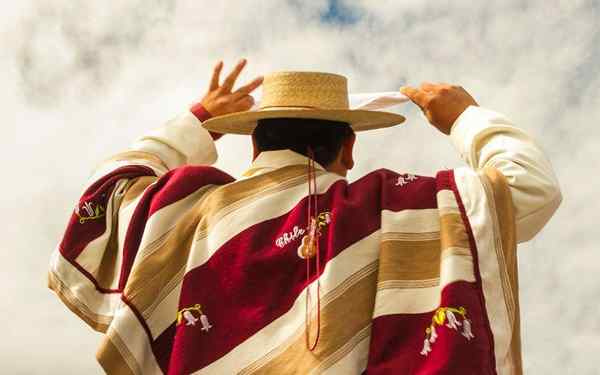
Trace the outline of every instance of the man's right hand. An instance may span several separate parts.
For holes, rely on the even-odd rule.
[[[202,106],[213,116],[225,115],[229,113],[245,111],[250,109],[254,103],[254,98],[249,94],[262,84],[263,77],[259,76],[249,83],[239,88],[235,91],[232,91],[235,83],[240,73],[246,64],[246,59],[242,59],[225,79],[221,85],[219,81],[220,75],[223,65],[221,61],[215,66],[209,88],[201,101]]]
[[[443,133],[448,135],[454,122],[469,105],[479,106],[470,94],[460,86],[440,83],[441,84],[435,84],[427,82],[421,84],[419,89],[407,86],[401,87],[399,90],[418,106],[419,106],[431,124]]]

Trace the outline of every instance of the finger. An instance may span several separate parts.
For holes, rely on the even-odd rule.
[[[223,84],[223,89],[229,92],[232,88],[235,82],[246,63],[246,59],[242,59],[236,66],[232,72],[228,75]]]
[[[427,93],[409,86],[405,86],[400,88],[400,91],[405,95],[413,102],[417,105],[422,109],[424,108],[427,102],[428,98]]]
[[[253,81],[248,84],[241,87],[233,93],[234,97],[238,99],[242,97],[251,93],[263,83],[263,77],[261,76],[256,78]]]
[[[245,111],[250,109],[254,104],[254,98],[250,95],[246,95],[237,101],[234,106],[237,111]]]
[[[219,81],[220,73],[222,69],[223,65],[223,61],[220,61],[215,65],[209,88],[210,92],[217,89],[219,85]]]

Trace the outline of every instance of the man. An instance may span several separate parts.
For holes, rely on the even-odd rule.
[[[264,77],[263,97],[257,110],[250,93],[263,83],[262,76],[234,91],[234,83],[246,63],[243,59],[220,84],[221,63],[216,65],[207,95],[188,112],[136,141],[130,149],[107,160],[92,174],[52,260],[48,283],[68,307],[92,327],[106,335],[96,356],[107,373],[192,373],[223,374],[237,373],[430,374],[521,374],[516,243],[529,240],[545,225],[562,200],[550,163],[531,139],[503,116],[483,108],[460,86],[425,83],[418,88],[405,87],[401,91],[422,109],[430,123],[451,138],[468,166],[439,172],[434,178],[378,169],[349,184],[344,177],[354,164],[355,132],[400,124],[403,116],[378,110],[402,100],[399,96],[377,95],[365,105],[350,110],[345,78],[331,73],[279,72]],[[216,160],[214,141],[224,133],[252,134],[254,153],[252,166],[237,180],[210,165]]]

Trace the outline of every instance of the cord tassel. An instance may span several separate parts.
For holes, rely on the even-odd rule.
[[[307,173],[308,185],[308,210],[307,214],[308,242],[308,253],[306,257],[306,292],[307,290],[305,323],[306,335],[306,345],[309,351],[314,351],[319,340],[320,334],[320,249],[318,237],[319,231],[317,220],[318,214],[318,202],[316,180],[316,171],[314,157],[314,153],[309,146],[308,153],[308,169]],[[313,344],[310,343],[310,279],[311,275],[310,268],[310,260],[314,254],[316,257],[317,293],[317,331],[315,340]]]

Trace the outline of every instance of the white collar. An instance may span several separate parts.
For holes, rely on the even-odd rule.
[[[307,165],[308,161],[307,157],[289,149],[284,150],[268,151],[261,152],[252,163],[249,169],[242,174],[243,178],[251,177],[274,170],[280,168],[292,165]],[[326,170],[323,166],[316,162],[315,163],[315,169],[322,170]]]

